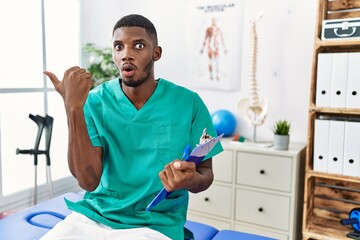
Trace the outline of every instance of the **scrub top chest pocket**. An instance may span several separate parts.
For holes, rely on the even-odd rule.
[[[159,127],[156,132],[157,142],[157,146],[160,152],[161,156],[161,160],[166,164],[176,159],[180,159],[183,153],[185,147],[190,141],[190,132],[189,128],[184,125],[165,125]]]

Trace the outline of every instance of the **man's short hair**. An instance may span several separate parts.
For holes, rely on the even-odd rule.
[[[138,14],[131,14],[121,18],[114,26],[113,31],[113,35],[115,31],[115,30],[122,27],[140,27],[145,29],[147,33],[153,40],[156,46],[158,44],[156,28],[155,27],[151,21],[143,16]]]

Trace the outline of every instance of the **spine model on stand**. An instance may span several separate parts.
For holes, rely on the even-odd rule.
[[[262,12],[258,17],[252,20],[252,38],[253,50],[251,55],[251,59],[252,65],[251,64],[250,83],[249,81],[250,89],[250,97],[241,99],[238,104],[238,112],[242,118],[244,118],[248,122],[255,127],[263,124],[266,118],[268,110],[268,102],[266,98],[259,99],[258,87],[257,80],[257,71],[258,49],[258,40],[257,25],[262,17]],[[256,137],[254,132],[254,142]]]

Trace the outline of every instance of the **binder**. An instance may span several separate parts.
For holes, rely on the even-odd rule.
[[[332,74],[331,82],[330,103],[330,107],[335,108],[344,108],[346,103],[346,89],[347,85],[348,65],[348,59],[349,53],[345,52],[341,53],[333,53]]]
[[[360,177],[360,122],[353,122],[347,121],[345,124],[345,128],[344,151],[343,174],[344,175],[349,176]]]
[[[348,54],[350,55],[349,56],[348,77],[346,95],[346,108],[360,108],[360,52],[352,52]]]
[[[330,105],[330,92],[332,73],[333,57],[333,53],[319,53],[318,56],[317,74],[316,91],[316,105],[319,107],[329,107]]]
[[[329,136],[330,120],[326,120],[316,119],[314,125],[314,146],[313,165],[313,169],[314,171],[323,172],[327,172],[328,170],[328,154],[329,140]]]
[[[328,166],[328,173],[337,174],[343,174],[343,167],[344,145],[345,125],[345,121],[335,120],[330,120],[329,133],[329,152],[328,157],[329,155]]]

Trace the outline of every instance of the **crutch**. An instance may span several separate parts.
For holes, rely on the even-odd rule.
[[[41,116],[37,115],[35,116],[31,114],[29,114],[29,118],[33,120],[37,125],[38,126],[38,130],[35,142],[35,145],[33,149],[28,149],[24,150],[16,149],[16,154],[27,154],[34,155],[35,178],[34,195],[34,204],[37,204],[37,175],[38,155],[40,154],[44,154],[46,155],[47,167],[46,177],[47,183],[49,187],[51,197],[53,197],[52,185],[50,167],[51,164],[50,159],[50,154],[49,154],[51,139],[53,122],[53,118],[47,115],[46,116],[45,118]],[[39,150],[39,146],[44,127],[45,127],[46,137],[46,150]]]
[[[46,148],[45,152],[46,156],[46,178],[47,184],[49,187],[50,197],[53,198],[53,190],[52,183],[51,172],[50,165],[51,167],[50,152],[51,139],[52,133],[53,123],[53,119],[51,116],[47,115],[45,117],[45,132]]]

